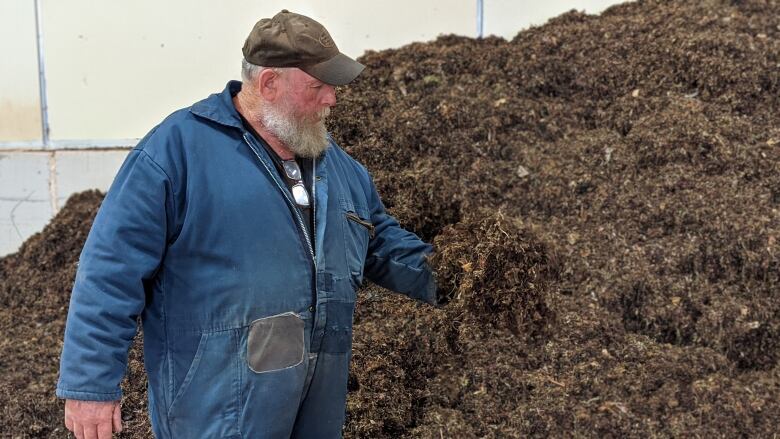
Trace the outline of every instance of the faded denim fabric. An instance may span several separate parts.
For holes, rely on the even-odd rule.
[[[143,323],[145,365],[149,379],[149,412],[157,438],[340,437],[344,416],[356,289],[366,277],[380,285],[422,301],[435,302],[435,282],[424,258],[432,249],[385,212],[367,170],[331,141],[331,147],[315,162],[315,260],[298,213],[264,148],[244,128],[230,98],[240,90],[240,82],[229,82],[224,91],[171,115],[142,139],[123,164],[96,217],[80,259],[68,315],[57,393],[62,398],[89,400],[118,400],[121,396],[119,385],[126,369],[127,354],[139,315]],[[303,321],[303,361],[283,360],[284,367],[257,373],[248,362],[266,367],[252,352],[257,333],[249,343],[253,321],[288,313]],[[301,326],[287,321],[287,327],[299,331]],[[289,336],[289,344],[301,339]]]

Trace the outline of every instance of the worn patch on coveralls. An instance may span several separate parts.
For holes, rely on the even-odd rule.
[[[291,312],[259,319],[251,323],[248,336],[246,360],[250,369],[257,373],[271,372],[296,366],[303,362],[305,349],[304,336],[304,322],[299,316]]]

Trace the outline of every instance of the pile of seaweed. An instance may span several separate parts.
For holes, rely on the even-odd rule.
[[[451,303],[435,309],[367,284],[358,294],[345,437],[702,436],[771,436],[780,413],[780,246],[780,4],[774,0],[720,1],[652,1],[616,5],[597,17],[573,11],[518,34],[514,39],[446,37],[393,50],[366,53],[360,60],[368,67],[356,82],[340,91],[330,127],[338,142],[371,171],[387,208],[407,227],[436,245],[431,262]],[[53,394],[67,303],[79,251],[101,196],[87,192],[74,198],[44,231],[26,242],[19,253],[0,260],[0,428],[17,436],[59,437],[63,434],[61,406]],[[133,348],[124,410],[128,428],[122,437],[150,437],[143,399],[145,385],[137,345]]]
[[[435,265],[447,286],[460,286],[451,306],[435,311],[380,292],[362,298],[356,317],[354,367],[346,433],[354,437],[699,436],[772,436],[780,409],[780,245],[780,3],[773,1],[644,1],[614,6],[597,17],[571,11],[510,40],[449,37],[363,56],[368,74],[343,92],[332,128],[342,144],[371,170],[387,207],[407,226],[434,242],[439,252]]]

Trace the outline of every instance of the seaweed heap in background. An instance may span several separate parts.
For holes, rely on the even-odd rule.
[[[558,298],[546,302],[557,318],[540,349],[525,349],[523,361],[500,379],[463,391],[491,395],[502,407],[489,403],[467,407],[442,405],[436,397],[449,391],[432,381],[423,392],[374,386],[363,368],[352,369],[360,385],[350,396],[350,402],[371,400],[373,394],[396,399],[404,425],[381,426],[385,410],[350,418],[346,432],[353,437],[444,436],[622,436],[675,435],[708,436],[770,436],[780,413],[780,302],[776,293],[780,278],[780,5],[775,1],[642,1],[612,7],[598,17],[572,12],[520,33],[511,41],[449,37],[363,56],[366,74],[341,94],[332,127],[344,147],[369,167],[389,209],[405,224],[429,239],[475,210],[490,209],[521,221],[561,264],[560,274],[548,293]],[[357,346],[371,346],[378,332],[369,322],[379,318],[402,321],[393,327],[416,328],[438,318],[426,311],[398,313],[398,300],[377,294],[360,304],[355,332]],[[512,351],[519,341],[496,330],[488,352]],[[461,332],[494,331],[488,313],[459,328]],[[384,352],[404,352],[405,342],[381,337]],[[494,368],[505,360],[487,356],[483,368]],[[505,398],[504,387],[515,389],[514,398]],[[464,365],[479,367],[464,354]],[[456,435],[449,427],[466,424]]]
[[[67,306],[80,251],[102,196],[93,191],[73,196],[57,217],[40,233],[28,239],[17,253],[0,259],[0,369],[2,377],[0,384],[0,431],[11,433],[11,437],[33,436],[38,437],[63,437],[65,433],[61,410],[54,394]]]
[[[54,394],[68,304],[80,253],[92,222],[104,196],[97,191],[87,191],[71,197],[63,208],[42,231],[28,239],[17,252],[0,260],[0,329],[3,335],[0,339],[0,369],[3,377],[0,384],[0,431],[14,437],[64,437],[66,433],[61,403]],[[128,374],[122,385],[124,390],[123,415],[126,432],[119,437],[147,438],[152,437],[146,412],[146,377],[144,373],[141,344],[137,339],[130,353]]]
[[[613,6],[597,17],[571,11],[510,40],[449,37],[362,56],[368,68],[354,84],[341,91],[329,125],[337,141],[370,169],[388,209],[406,226],[437,245],[433,262],[443,286],[454,293],[453,302],[441,310],[417,304],[369,285],[359,293],[345,437],[369,437],[772,437],[780,414],[780,247],[780,4],[775,0],[648,0]],[[62,409],[53,396],[66,305],[80,247],[100,198],[93,194],[72,200],[43,233],[29,240],[18,254],[0,260],[0,364],[4,373],[0,388],[0,430],[24,437],[62,437]],[[149,438],[138,345],[132,351],[125,406],[130,425],[122,437]]]

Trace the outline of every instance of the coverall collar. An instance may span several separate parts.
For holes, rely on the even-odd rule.
[[[216,93],[194,104],[190,109],[193,114],[223,125],[243,130],[242,123],[238,112],[233,103],[232,98],[241,90],[242,82],[233,80],[228,82],[224,90],[220,93]]]

